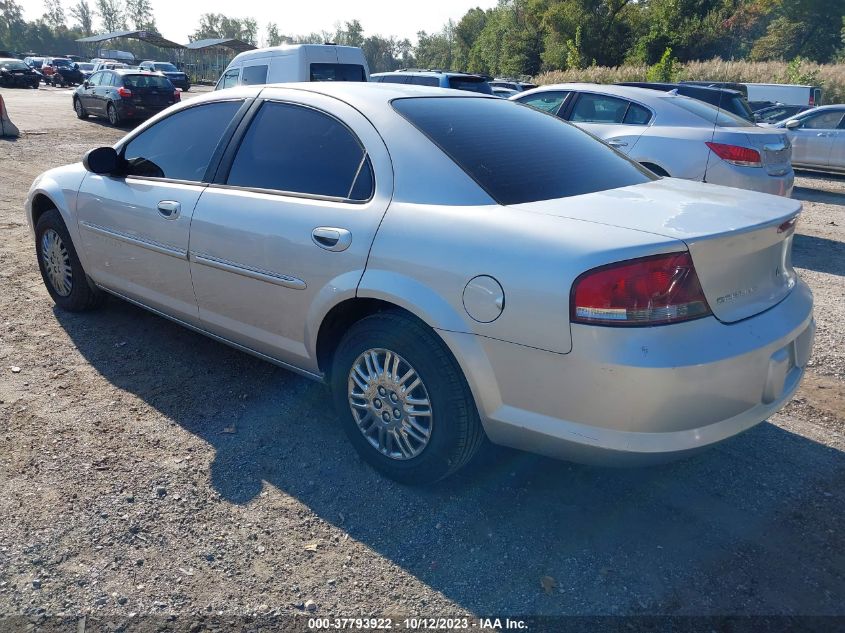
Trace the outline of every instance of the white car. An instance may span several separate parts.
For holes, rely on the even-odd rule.
[[[379,470],[403,482],[424,483],[443,478],[468,462],[485,435],[493,442],[561,457],[618,464],[667,459],[724,440],[761,422],[790,401],[809,359],[814,329],[811,292],[791,265],[791,247],[800,201],[656,176],[575,127],[533,109],[480,93],[396,84],[330,82],[232,88],[204,95],[167,109],[112,146],[90,150],[83,162],[46,171],[33,184],[25,205],[43,281],[59,309],[80,311],[97,307],[108,292],[226,343],[330,385],[340,424],[361,456]],[[312,414],[328,415],[328,397]],[[309,434],[309,419],[290,420]]]
[[[838,104],[819,107],[804,112],[780,123],[774,127],[786,130],[793,146],[793,154],[792,161],[794,166],[807,169],[840,173],[845,173],[845,104]]]
[[[579,126],[659,175],[724,185],[790,197],[794,181],[789,140],[783,131],[761,127],[707,103],[677,94],[627,86],[587,84],[559,84],[546,86],[519,94],[511,99],[548,112]]]

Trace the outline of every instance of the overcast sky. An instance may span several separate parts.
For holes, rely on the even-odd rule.
[[[279,2],[267,0],[151,0],[159,30],[164,37],[180,43],[187,43],[188,37],[196,28],[202,13],[224,13],[233,17],[253,17],[258,21],[260,39],[268,22],[275,22],[282,34],[304,34],[326,30],[332,31],[336,23],[358,18],[366,34],[396,35],[401,38],[407,37],[415,41],[418,30],[437,31],[451,18],[456,21],[469,9],[478,5],[486,9],[496,5],[496,0],[428,0],[412,8],[401,1],[362,0],[355,2],[347,0],[283,0]],[[43,15],[43,0],[16,0],[24,9],[26,20],[33,20]],[[76,0],[62,0],[66,13]],[[88,0],[92,7],[96,5],[96,0]]]

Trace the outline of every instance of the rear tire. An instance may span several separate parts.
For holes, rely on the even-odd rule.
[[[336,409],[344,430],[361,457],[382,474],[402,483],[417,485],[431,484],[450,475],[469,462],[483,441],[484,435],[475,402],[459,366],[442,340],[424,323],[404,312],[390,311],[371,315],[354,324],[344,336],[334,355],[330,380]]]
[[[110,102],[107,106],[107,116],[110,124],[115,127],[119,126],[121,122],[119,115],[115,106]]]
[[[102,304],[106,295],[94,285],[85,273],[69,234],[58,210],[51,209],[43,213],[36,224],[35,232],[36,240],[36,250],[39,268],[45,285],[50,295],[58,307],[69,312],[77,312],[91,310]]]

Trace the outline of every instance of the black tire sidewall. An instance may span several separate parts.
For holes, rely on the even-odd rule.
[[[41,275],[48,292],[57,306],[68,311],[78,311],[86,309],[91,305],[94,292],[90,285],[86,274],[79,259],[72,240],[58,210],[52,209],[45,212],[39,219],[35,227],[36,254]],[[55,230],[61,238],[68,253],[71,266],[72,278],[72,286],[71,293],[64,297],[58,294],[50,281],[44,266],[41,247],[41,239],[44,233],[50,229]]]
[[[120,122],[120,119],[115,106],[111,103],[108,103],[106,112],[108,121],[114,126],[118,126]],[[111,117],[113,112],[113,118]]]
[[[461,427],[477,421],[477,411],[463,376],[445,345],[429,327],[403,315],[379,314],[364,319],[353,326],[338,346],[333,362],[331,383],[334,402],[342,427],[360,455],[377,470],[402,483],[415,484],[433,483],[456,470],[455,453],[462,433],[467,433]],[[420,455],[408,460],[396,460],[382,454],[368,442],[357,426],[348,402],[348,375],[354,361],[365,351],[373,348],[384,348],[399,354],[414,368],[428,391],[433,413],[433,424],[430,442]]]

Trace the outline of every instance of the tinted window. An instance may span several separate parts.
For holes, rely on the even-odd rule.
[[[159,75],[123,75],[123,85],[128,88],[133,89],[146,89],[166,91],[170,91],[174,90],[173,86],[167,78]]]
[[[567,91],[551,91],[531,95],[518,99],[519,102],[549,113],[556,114],[570,93]]]
[[[244,67],[242,72],[241,83],[245,85],[261,85],[266,84],[268,65],[258,65],[256,66],[252,66]]]
[[[455,89],[482,93],[485,94],[492,94],[492,90],[489,84],[483,79],[476,77],[463,77],[453,76],[449,78],[449,87]]]
[[[651,115],[649,110],[635,103],[629,103],[628,109],[624,118],[624,123],[634,125],[646,125],[650,121]]]
[[[193,181],[202,181],[215,149],[224,132],[243,102],[233,101],[206,104],[182,110],[158,122],[130,141],[124,149],[123,156],[128,162],[127,174],[134,175]]]
[[[843,117],[843,111],[827,111],[804,118],[801,127],[808,129],[836,129]]]
[[[368,199],[372,191],[372,177],[364,149],[347,127],[334,118],[310,108],[280,103],[266,103],[261,108],[241,143],[227,179],[229,185],[344,198]]]
[[[495,200],[505,205],[560,198],[638,184],[652,180],[638,166],[579,129],[557,118],[520,105],[497,99],[453,98],[411,98],[394,100],[393,107],[443,150]]]
[[[710,124],[714,124],[723,127],[743,127],[754,126],[755,124],[725,110],[698,100],[686,97],[668,97],[666,101],[704,119]]]
[[[228,71],[222,76],[216,88],[217,89],[224,89],[236,86],[238,81],[238,76],[241,69],[237,68]]]
[[[310,66],[310,81],[367,81],[363,66],[356,64],[318,63],[312,63]]]
[[[438,78],[430,76],[410,76],[407,83],[418,85],[436,87],[440,85]]]
[[[571,122],[604,123],[623,123],[628,106],[628,102],[622,99],[602,95],[583,93],[578,98],[570,117]]]
[[[153,64],[148,64],[149,67],[154,67],[156,70],[164,72],[178,72],[178,70],[173,64],[169,63],[157,63]]]
[[[406,75],[400,75],[386,75],[382,77],[382,83],[388,83],[405,84],[409,82],[410,77]]]

